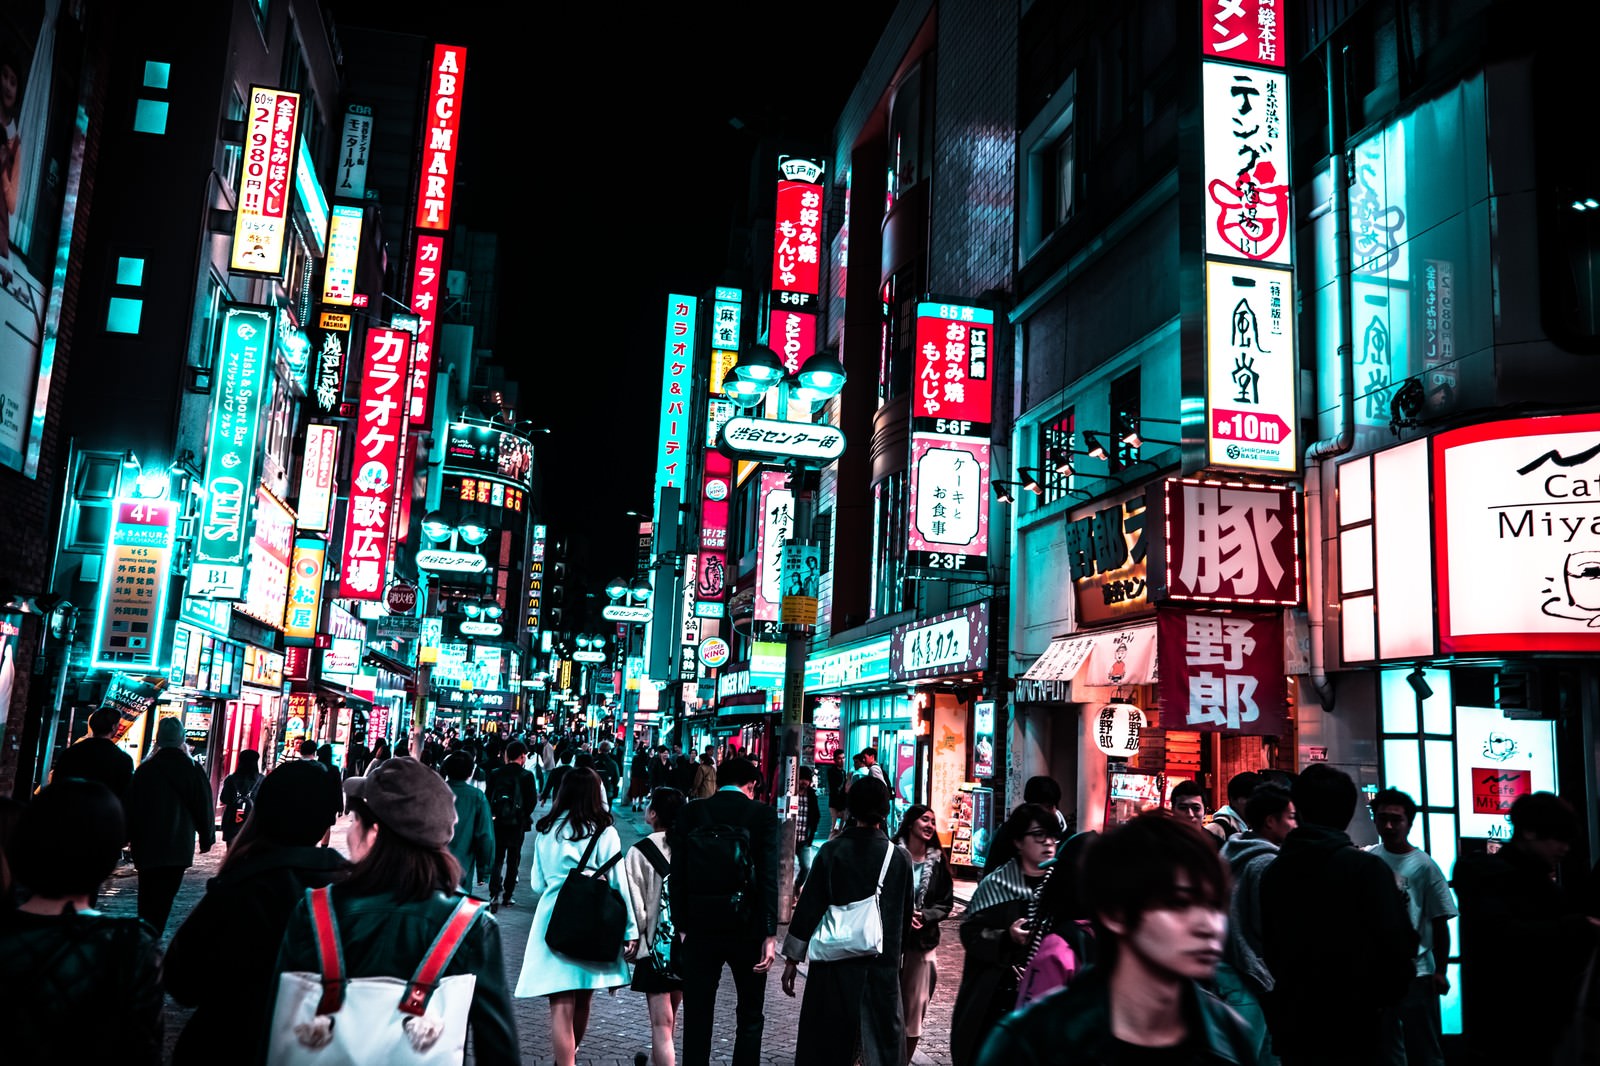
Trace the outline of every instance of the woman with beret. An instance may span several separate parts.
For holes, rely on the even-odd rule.
[[[233,840],[217,875],[208,882],[205,894],[174,935],[163,968],[163,985],[178,1003],[197,1008],[177,1041],[173,1066],[214,1061],[221,1047],[246,1047],[258,1062],[263,1059],[276,988],[276,959],[290,915],[308,888],[330,884],[348,867],[338,851],[316,846],[333,821],[322,790],[325,771],[313,762],[295,761],[280,765],[259,782],[251,812]]]

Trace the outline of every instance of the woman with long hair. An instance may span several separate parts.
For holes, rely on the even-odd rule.
[[[615,863],[606,875],[609,884],[622,895],[627,915],[623,948],[614,961],[590,962],[558,954],[547,945],[546,938],[556,898],[569,872],[576,870],[589,851],[588,869],[597,869],[621,854],[621,841],[606,803],[602,780],[591,768],[575,767],[562,778],[552,807],[534,826],[533,858],[527,885],[535,895],[535,915],[515,993],[517,997],[547,996],[550,1004],[551,1030],[557,1066],[575,1066],[577,1051],[587,1029],[594,990],[620,987],[629,984],[628,961],[635,955],[639,934],[628,883]]]
[[[265,1048],[275,995],[275,963],[290,916],[307,890],[332,883],[348,866],[339,851],[316,846],[331,822],[331,813],[321,795],[325,772],[307,761],[290,761],[261,780],[248,817],[230,843],[217,876],[207,883],[206,892],[175,933],[163,964],[163,984],[180,1004],[196,1008],[179,1038],[172,1060],[175,1066],[213,1061],[219,1047]]]
[[[950,913],[954,902],[953,879],[939,846],[937,816],[927,804],[914,804],[905,811],[893,840],[904,851],[913,869],[913,903],[909,931],[904,941],[901,965],[901,986],[906,1042],[906,1062],[910,1061],[920,1039],[925,1012],[937,985],[936,949],[940,940],[940,924]]]
[[[646,819],[653,832],[629,849],[622,866],[629,885],[634,918],[640,932],[640,946],[631,988],[646,995],[652,1031],[651,1063],[655,1066],[674,1066],[675,1054],[673,1039],[676,1016],[682,1005],[682,980],[658,968],[650,950],[661,921],[665,879],[670,870],[671,848],[667,838],[687,800],[683,793],[669,786],[654,789],[647,804]]]
[[[225,844],[232,846],[249,816],[256,797],[256,791],[264,776],[259,772],[260,756],[258,751],[247,749],[239,753],[235,771],[223,780],[220,798],[224,806],[221,833]]]
[[[346,978],[391,977],[409,982],[458,905],[461,868],[448,849],[456,815],[452,792],[435,772],[412,758],[394,758],[344,786],[353,816],[346,842],[355,865],[346,879],[332,887],[332,901]],[[473,1053],[478,1063],[518,1063],[517,1032],[506,987],[499,925],[486,908],[477,911],[456,953],[440,977],[475,974],[476,982],[468,1019]],[[302,898],[288,924],[276,972],[321,972],[308,902]]]
[[[994,1024],[1016,1005],[1019,968],[1025,964],[1030,935],[1029,916],[1036,910],[1038,895],[1048,879],[1047,870],[1055,856],[1059,823],[1051,809],[1036,803],[1025,803],[1017,808],[1000,830],[1016,842],[1018,854],[982,879],[968,904],[959,932],[965,951],[962,977],[952,1015],[951,1056],[955,1066],[971,1066]]]

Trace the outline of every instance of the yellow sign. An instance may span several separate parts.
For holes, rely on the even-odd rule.
[[[320,313],[319,324],[322,329],[336,331],[349,332],[351,328],[352,316],[346,313],[324,311]]]
[[[737,363],[737,352],[717,349],[712,349],[709,384],[711,397],[719,397],[723,395],[724,386],[727,374],[731,372]]]

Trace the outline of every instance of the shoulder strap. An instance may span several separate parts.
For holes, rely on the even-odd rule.
[[[637,842],[634,847],[642,852],[656,873],[664,878],[670,874],[670,864],[655,842],[646,837]]]
[[[424,1013],[428,1001],[443,972],[449,965],[479,913],[483,902],[468,896],[463,896],[431,946],[408,985],[398,1009],[403,1013],[421,1017]]]
[[[886,850],[886,853],[880,871],[875,891],[875,896],[881,896],[884,881],[896,848],[894,843],[890,842]]]
[[[618,853],[597,868],[592,875],[596,880],[604,879],[609,872],[623,857],[623,851],[619,848]],[[600,834],[596,833],[596,842]]]
[[[576,871],[581,873],[587,865],[591,857],[598,842],[599,837],[599,833],[595,832],[591,837],[578,866]]]
[[[307,889],[307,898],[312,920],[313,932],[319,957],[323,991],[316,1013],[321,1016],[336,1013],[343,1004],[343,969],[342,948],[335,915],[331,903],[331,887],[325,887]]]

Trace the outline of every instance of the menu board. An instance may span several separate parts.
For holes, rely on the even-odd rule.
[[[952,796],[949,820],[951,828],[951,860],[953,864],[978,868],[984,865],[992,835],[993,809],[993,789],[963,784]]]

